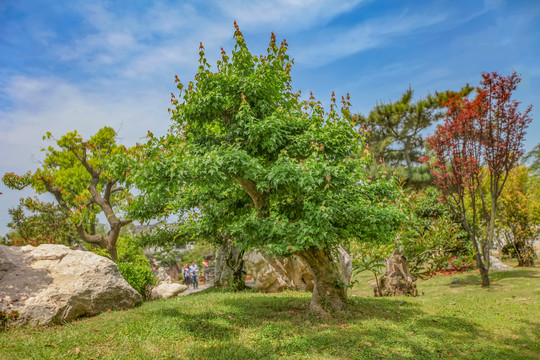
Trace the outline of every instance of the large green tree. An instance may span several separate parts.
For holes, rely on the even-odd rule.
[[[292,92],[290,72],[294,61],[287,54],[287,44],[284,39],[279,46],[273,33],[266,55],[254,56],[248,49],[237,25],[234,36],[236,44],[231,56],[224,51],[213,72],[209,66],[201,43],[199,66],[194,82],[190,82],[186,89],[177,77],[181,100],[172,95],[172,126],[169,134],[161,139],[150,136],[148,148],[139,150],[140,161],[126,162],[118,173],[129,171],[142,190],[140,201],[132,205],[133,212],[141,217],[159,208],[180,214],[184,227],[196,229],[197,234],[216,238],[221,233],[222,238],[244,248],[255,247],[271,253],[287,256],[295,254],[304,258],[311,268],[315,282],[310,308],[318,313],[346,309],[346,288],[334,258],[337,246],[353,239],[391,238],[399,220],[398,211],[391,207],[389,200],[398,194],[393,181],[372,183],[364,171],[370,160],[355,122],[351,120],[348,100],[343,98],[340,110],[333,95],[329,113],[312,97],[303,102],[300,92]]]
[[[122,150],[116,143],[116,133],[111,127],[104,127],[86,141],[75,131],[66,134],[56,141],[56,147],[50,146],[45,149],[46,155],[41,167],[35,171],[20,176],[13,173],[6,173],[2,179],[9,188],[21,190],[29,185],[39,194],[48,192],[54,196],[61,209],[70,214],[70,220],[83,241],[100,246],[108,251],[112,259],[116,261],[117,256],[116,243],[122,226],[129,224],[132,220],[120,219],[117,214],[118,206],[129,197],[127,190],[122,186],[118,186],[118,178],[111,176],[105,165],[105,160]],[[103,212],[111,228],[107,234],[97,234],[95,230],[96,216],[99,212]],[[47,133],[44,139],[53,139],[51,134]]]

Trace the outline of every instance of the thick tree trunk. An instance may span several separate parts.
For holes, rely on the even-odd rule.
[[[215,280],[214,281],[214,285],[220,287],[228,287],[237,290],[241,290],[245,288],[246,272],[243,259],[244,251],[227,240],[225,240],[218,251],[214,273]]]
[[[320,249],[312,247],[298,254],[309,264],[313,274],[314,282],[314,286],[311,301],[309,306],[312,311],[324,315],[330,312],[341,311],[346,309],[347,287],[342,278],[342,275],[338,268],[337,262],[333,261],[331,253],[329,249]]]
[[[111,256],[111,260],[114,260],[112,261],[117,262],[117,251],[116,246],[112,247],[108,247],[107,250]]]
[[[117,260],[117,242],[122,225],[120,221],[112,222],[109,218],[109,222],[111,226],[111,230],[109,232],[106,236],[97,234],[92,235],[87,233],[82,224],[78,224],[76,227],[79,234],[82,240],[91,244],[97,245],[106,250],[107,250],[113,261],[116,262]]]

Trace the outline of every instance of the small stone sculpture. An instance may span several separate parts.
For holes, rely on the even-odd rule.
[[[392,255],[386,260],[386,272],[379,279],[378,285],[374,287],[374,292],[376,297],[389,296],[402,296],[406,295],[413,296],[417,296],[418,294],[416,286],[416,279],[410,272],[407,260],[403,253],[396,248]]]

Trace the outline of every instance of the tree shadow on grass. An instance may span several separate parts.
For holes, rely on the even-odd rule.
[[[335,314],[330,320],[317,317],[308,310],[309,294],[296,293],[264,294],[250,292],[240,293],[227,293],[222,291],[208,290],[189,297],[196,303],[211,302],[208,308],[193,312],[181,308],[177,302],[152,312],[152,316],[175,319],[183,330],[193,338],[186,352],[190,359],[224,358],[229,359],[356,359],[381,358],[404,359],[431,359],[440,357],[469,359],[492,358],[517,359],[530,357],[536,348],[532,340],[526,344],[529,348],[518,348],[516,344],[509,342],[507,346],[492,346],[497,334],[488,334],[490,341],[479,335],[487,330],[470,319],[461,317],[459,312],[451,313],[425,313],[418,302],[404,298],[351,298],[348,311]],[[537,323],[523,325],[528,332],[539,331]],[[189,306],[194,303],[184,302],[182,297],[182,305]]]
[[[269,359],[288,357],[297,359],[310,358],[335,358],[346,359],[377,358],[433,358],[433,347],[444,352],[446,340],[450,338],[457,343],[463,343],[469,340],[469,334],[478,332],[477,325],[467,320],[450,316],[431,316],[420,310],[419,305],[398,299],[364,298],[351,301],[349,311],[337,314],[329,320],[317,317],[307,310],[308,298],[265,295],[253,297],[243,297],[232,299],[222,298],[223,304],[232,309],[235,314],[234,328],[242,328],[251,333],[252,340],[258,349],[254,353],[233,337],[226,338],[231,349],[239,349],[226,357],[231,359],[258,358],[262,357]],[[221,343],[209,346],[195,344],[199,358],[209,358],[225,344]],[[424,345],[429,338],[430,348]],[[411,327],[402,325],[411,322]],[[396,331],[395,325],[401,323]],[[421,335],[413,337],[411,333]]]
[[[490,281],[496,283],[500,281],[508,279],[525,278],[536,279],[540,278],[540,275],[536,272],[532,270],[524,268],[516,268],[512,271],[492,271],[489,273]],[[472,285],[477,286],[481,283],[481,279],[480,274],[477,273],[473,274],[469,274],[465,276],[459,278],[459,282],[452,284],[450,278],[448,285],[451,287],[459,287],[470,286]]]
[[[197,339],[205,341],[215,339],[230,340],[238,335],[238,329],[231,324],[227,323],[222,316],[211,310],[200,313],[193,314],[179,310],[176,304],[172,304],[167,307],[164,307],[154,311],[149,311],[149,315],[153,317],[167,319],[175,319],[178,325],[178,330],[183,332]]]

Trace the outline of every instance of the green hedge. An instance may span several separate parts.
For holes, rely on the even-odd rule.
[[[131,263],[124,262],[120,262],[117,264],[121,274],[128,283],[138,292],[143,296],[144,300],[149,300],[150,294],[151,286],[157,284],[157,279],[154,277],[150,268],[146,266],[138,265]]]

